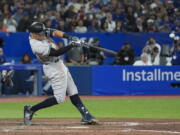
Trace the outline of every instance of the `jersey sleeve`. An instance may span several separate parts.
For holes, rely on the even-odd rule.
[[[44,43],[40,41],[32,43],[31,42],[31,47],[33,52],[38,55],[44,56],[48,56],[50,53],[51,46],[45,42],[46,43]]]

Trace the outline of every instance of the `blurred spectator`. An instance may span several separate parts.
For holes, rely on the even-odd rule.
[[[160,59],[161,47],[156,41],[154,38],[150,38],[147,42],[145,47],[143,49],[143,53],[147,53],[149,57],[149,59],[148,59],[152,64],[153,65],[159,65],[160,63]]]
[[[132,65],[137,66],[147,66],[145,65],[149,66],[147,65],[152,65],[150,61],[147,59],[149,59],[148,54],[144,53],[142,53],[140,57],[140,60],[134,61],[136,62]]]
[[[64,21],[62,20],[63,21],[59,21],[59,24],[58,29],[62,31],[67,31],[68,30],[67,26],[66,26]]]
[[[29,70],[30,71],[23,70],[19,70],[21,71],[15,71],[15,75],[18,79],[17,85],[16,83],[15,86],[17,87],[17,91],[19,95],[27,95],[32,94],[33,90],[32,85],[33,87],[34,76],[34,72]],[[30,55],[26,53],[24,54],[23,55],[21,60],[21,64],[32,64],[32,61],[30,56],[28,56]]]
[[[97,20],[93,19],[89,26],[88,27],[88,32],[98,32],[99,30],[98,26],[99,28]]]
[[[102,22],[101,28],[101,32],[108,32],[108,24],[109,23],[105,22],[103,24]]]
[[[84,22],[84,27],[88,28],[88,31],[93,32],[97,30],[98,32],[102,31],[107,32],[119,32],[121,29],[115,30],[117,24],[123,26],[125,32],[162,32],[173,31],[180,32],[179,24],[180,25],[179,17],[180,13],[179,6],[179,0],[124,0],[47,0],[49,1],[41,0],[5,0],[0,0],[0,16],[2,21],[7,18],[7,14],[10,13],[14,20],[18,23],[17,26],[18,26],[17,31],[26,31],[26,27],[29,23],[29,21],[40,21],[44,22],[45,20],[49,19],[53,28],[58,28],[58,24],[62,30],[63,22],[67,22],[65,24],[68,32],[74,32],[78,25],[77,20],[80,20]],[[6,31],[6,26],[0,25],[2,31]],[[96,20],[96,24],[94,21],[91,20]],[[123,24],[118,23],[119,21]],[[13,22],[13,26],[15,26]]]
[[[112,14],[108,13],[106,17],[106,22],[108,27],[107,28],[107,32],[115,32],[116,25],[115,21],[112,20]]]
[[[17,29],[19,32],[26,32],[26,31],[28,27],[28,25],[29,27],[32,22],[32,20],[30,18],[28,13],[26,12],[25,11],[21,20],[20,20],[18,24]]]
[[[147,32],[152,32],[150,33],[157,32],[158,32],[158,30],[156,26],[155,25],[153,20],[148,20],[147,25]]]
[[[81,19],[80,21],[79,19],[78,24],[75,29],[74,32],[81,33],[86,33],[87,31],[87,29],[85,25],[84,27],[84,23]]]
[[[82,5],[82,0],[72,0],[68,2],[67,8],[73,5],[74,11],[77,13],[81,7]]]
[[[12,88],[14,84],[13,83],[12,79],[14,72],[14,70],[2,70],[0,73],[0,77],[1,81],[0,82],[1,82],[6,86]],[[11,65],[11,63],[6,62],[6,57],[5,59],[4,53],[2,48],[0,48],[0,64],[3,65]]]
[[[82,47],[73,47],[75,48],[70,48],[72,49],[68,51],[67,54],[67,61],[68,63],[66,64],[75,65],[83,65],[84,63],[84,52]]]
[[[32,61],[30,56],[28,55],[30,54],[25,54],[27,53],[23,54],[21,61],[22,64],[32,64]]]
[[[119,51],[118,53],[115,61],[114,64],[119,65],[132,65],[134,63],[135,51],[131,48],[131,44],[129,43],[125,43]]]
[[[102,65],[103,61],[105,58],[105,56],[103,52],[94,48],[90,47],[87,51],[87,64],[90,65]],[[94,46],[100,46],[99,39],[97,38],[93,38],[93,39],[90,44]]]
[[[52,24],[51,20],[47,19],[46,21],[45,19],[45,25],[47,28],[51,28]]]
[[[142,18],[137,18],[136,23],[137,26],[136,27],[137,30],[135,31],[139,32],[143,32],[144,30],[143,22]]]
[[[3,22],[4,26],[7,28],[7,32],[16,32],[17,23],[15,19],[13,19],[13,17],[9,12],[4,19]]]
[[[132,7],[127,7],[127,15],[126,20],[127,18],[126,28],[127,32],[136,31],[136,22],[135,24],[136,20],[134,16],[134,11]]]
[[[17,11],[13,16],[13,17],[16,21],[18,24],[19,22],[23,17],[23,13],[24,13],[23,7],[22,9],[21,7],[17,9]]]
[[[77,16],[77,13],[75,12],[75,8],[72,4],[66,11],[64,15],[65,16],[68,18],[73,18]]]
[[[3,50],[4,49],[0,48],[0,64],[4,64],[6,61],[6,59],[4,55]]]
[[[56,11],[58,11],[58,12],[62,9],[60,8],[64,8],[67,4],[67,1],[65,0],[58,0],[56,7]]]
[[[180,41],[179,37],[176,37],[175,41],[174,39],[174,46],[172,50],[172,62],[171,60],[172,65],[180,65]]]
[[[115,32],[124,32],[125,31],[124,28],[123,23],[120,21],[116,21],[116,25]]]
[[[4,46],[4,39],[2,38],[0,38],[0,48],[3,48]]]
[[[169,25],[167,24],[165,24],[159,28],[159,32],[163,32],[167,33],[171,31]]]
[[[152,51],[151,57],[151,61],[153,65],[160,65],[160,53],[158,47],[154,47]]]
[[[176,36],[174,39],[174,44],[172,50],[172,57],[171,64],[174,65],[180,65],[180,40],[179,36]],[[171,86],[175,88],[179,88],[180,87],[180,83],[171,83]]]

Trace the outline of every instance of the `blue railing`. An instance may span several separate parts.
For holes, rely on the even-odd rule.
[[[180,89],[179,85],[180,81],[180,66],[69,66],[69,69],[72,75],[81,95],[180,95]],[[34,71],[35,75],[34,91],[34,95],[42,95],[42,65],[13,65],[11,66],[0,66],[0,70],[9,70],[9,69],[29,71]],[[20,79],[16,78],[15,83]]]

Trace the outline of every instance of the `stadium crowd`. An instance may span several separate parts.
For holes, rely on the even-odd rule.
[[[7,32],[23,32],[27,31],[27,27],[34,21],[40,21],[45,23],[47,27],[50,27],[68,32],[77,32],[81,33],[90,32],[168,32],[172,31],[180,32],[180,0],[0,0],[0,31]]]
[[[87,33],[88,32],[169,32],[173,31],[178,33],[180,30],[180,0],[0,0],[0,31],[5,32],[26,32],[29,25],[34,21],[38,21],[43,22],[48,27],[58,29],[67,32]],[[162,49],[161,48],[162,46],[157,43],[155,39],[150,38],[142,49],[142,55],[139,57],[143,60],[135,63],[136,58],[135,51],[128,42],[121,46],[115,59],[111,64],[120,65],[160,65],[160,56]],[[65,60],[68,64],[77,65],[101,65],[106,57],[103,52],[91,49],[87,51],[82,48],[74,48],[65,56]],[[94,39],[93,44],[100,46],[99,39]],[[176,50],[177,52],[177,47],[171,51],[172,55]],[[60,48],[64,43],[59,43]],[[179,46],[179,38],[177,44],[175,45]],[[143,61],[148,61],[149,63],[145,62]],[[179,58],[179,52],[178,55]]]

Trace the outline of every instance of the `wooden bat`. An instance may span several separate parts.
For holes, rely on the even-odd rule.
[[[116,56],[117,54],[118,53],[112,50],[101,47],[96,46],[92,45],[88,45],[89,47],[102,51],[102,52],[110,54]]]
[[[112,50],[101,47],[98,46],[94,44],[95,45],[89,44],[84,40],[74,40],[70,43],[72,43],[83,46],[84,47],[89,48],[93,48],[103,52],[106,53],[116,56],[117,54],[118,53]]]
[[[118,53],[112,50],[101,47],[97,46],[98,45],[93,45],[89,44],[85,41],[83,40],[79,40],[80,44],[85,47],[88,48],[93,48],[103,52],[106,53],[116,56],[117,54]]]

